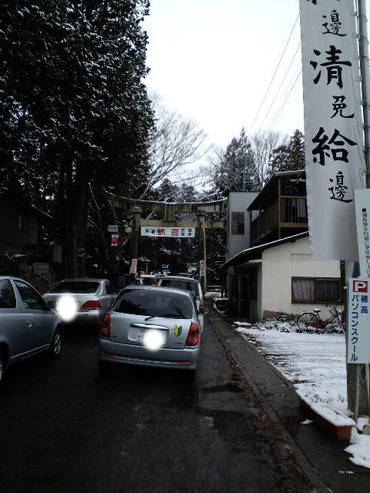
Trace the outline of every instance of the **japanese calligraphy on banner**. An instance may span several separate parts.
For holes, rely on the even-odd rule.
[[[130,269],[129,273],[135,275],[137,274],[137,259],[132,259],[131,262]]]
[[[200,266],[199,270],[200,274],[200,277],[205,277],[205,262],[204,260],[200,260]]]
[[[195,238],[195,228],[165,227],[141,227],[141,236],[160,237],[165,237],[186,238]]]
[[[369,294],[370,280],[355,279],[351,278],[349,281],[348,292],[349,296],[348,301],[348,316],[347,345],[347,362],[354,364],[366,364],[370,363],[370,336],[369,325],[370,319]]]
[[[114,246],[118,246],[119,239],[119,235],[117,234],[112,234],[111,237],[111,244],[112,248]]]
[[[361,101],[361,91],[359,79],[359,67],[354,0],[300,0],[301,35],[302,41],[302,65],[304,108],[306,172],[310,239],[312,256],[317,259],[357,260],[358,256],[355,219],[354,190],[364,188],[364,171],[365,165]]]

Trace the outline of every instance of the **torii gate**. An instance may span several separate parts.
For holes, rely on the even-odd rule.
[[[206,214],[224,211],[227,203],[227,199],[205,202],[166,202],[139,200],[115,197],[113,200],[114,207],[123,210],[131,210],[133,215],[132,226],[132,234],[130,244],[130,260],[138,258],[138,249],[141,227],[152,227],[198,228],[198,243],[199,261],[203,260],[205,266],[206,260],[206,229],[224,229],[224,222],[214,222],[206,220]],[[175,212],[184,212],[196,214],[197,221],[175,221]],[[148,213],[157,211],[164,213],[164,220],[159,220],[141,219],[142,212]],[[207,286],[205,270],[202,282],[204,291],[206,291]]]

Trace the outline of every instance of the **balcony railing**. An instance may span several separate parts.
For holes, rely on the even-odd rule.
[[[306,197],[296,197],[280,196],[280,222],[288,225],[297,224],[307,224],[307,208]]]
[[[282,236],[281,233],[282,228],[287,229],[308,229],[308,221],[306,197],[288,196],[280,195],[280,209],[277,201],[264,211],[252,222],[251,229],[251,244],[259,244],[264,238],[273,236],[278,239]],[[280,210],[280,220],[279,217],[279,208]]]

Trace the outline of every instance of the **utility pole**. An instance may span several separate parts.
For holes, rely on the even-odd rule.
[[[366,174],[366,188],[370,188],[370,107],[369,102],[370,90],[369,85],[370,81],[369,68],[369,43],[367,35],[366,0],[358,0],[359,32],[359,48],[360,62],[361,78],[362,100],[364,127],[365,152]]]
[[[367,29],[366,6],[365,0],[356,0],[358,16],[358,32],[360,63],[361,81],[362,106],[364,129],[364,138],[365,148],[364,152],[366,173],[366,188],[370,189],[370,111],[369,98],[370,94],[369,85],[370,80],[369,73],[369,44],[367,36]],[[369,370],[369,364],[347,364],[347,388],[348,408],[353,410],[356,422],[360,415],[370,415]]]

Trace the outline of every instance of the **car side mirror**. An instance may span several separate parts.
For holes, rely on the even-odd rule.
[[[203,315],[204,315],[208,314],[208,308],[200,308],[199,313]]]

